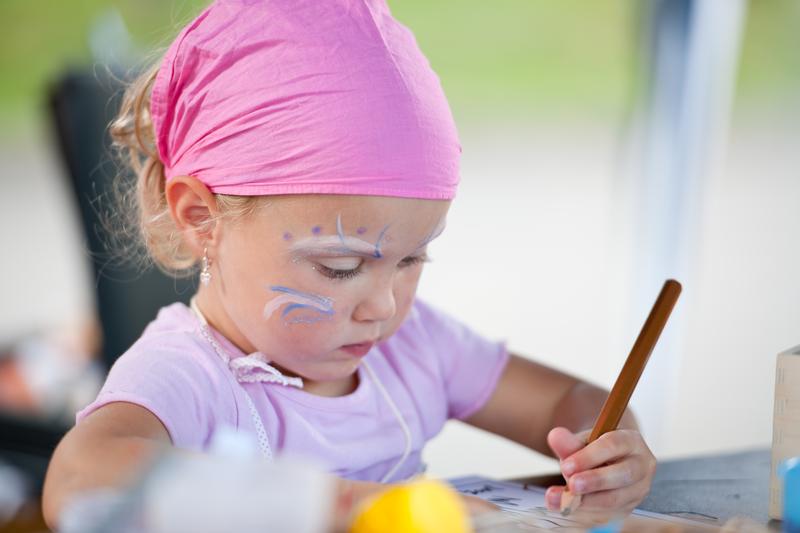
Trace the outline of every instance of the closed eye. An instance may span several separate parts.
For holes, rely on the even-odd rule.
[[[337,280],[353,278],[360,273],[364,260],[360,258],[350,257],[331,257],[318,260],[314,268],[327,278]]]
[[[335,269],[318,263],[314,268],[324,276],[328,278],[337,280],[352,279],[361,273],[362,262],[357,267],[350,269]]]
[[[318,262],[313,268],[329,279],[338,280],[345,280],[354,278],[362,273],[363,259],[354,268],[335,268]],[[407,268],[419,264],[430,262],[430,258],[426,255],[412,256],[406,257],[398,263],[398,268]]]

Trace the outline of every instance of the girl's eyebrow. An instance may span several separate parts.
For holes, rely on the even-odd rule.
[[[307,238],[294,244],[289,248],[291,252],[299,253],[305,255],[323,254],[328,255],[351,256],[353,255],[371,257],[376,257],[376,246],[363,240],[354,237],[324,236]]]
[[[359,238],[344,235],[341,220],[341,215],[339,215],[336,222],[337,236],[316,236],[305,239],[292,245],[289,251],[306,255],[355,256],[378,258],[383,258],[381,245],[389,225],[385,226],[381,231],[375,244],[370,243]],[[424,247],[441,235],[446,227],[446,219],[442,218],[437,225],[417,246],[414,252]]]
[[[305,239],[292,246],[289,251],[306,255],[321,255],[362,256],[376,258],[382,258],[381,243],[389,226],[385,226],[381,231],[375,245],[358,238],[344,235],[341,218],[338,214],[336,222],[337,236],[318,236]]]

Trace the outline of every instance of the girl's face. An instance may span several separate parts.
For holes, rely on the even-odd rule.
[[[200,293],[201,303],[211,323],[246,353],[259,351],[287,373],[301,376],[311,381],[331,381],[350,377],[372,346],[392,335],[404,320],[411,306],[426,257],[427,244],[441,233],[450,202],[382,197],[313,195],[275,198],[251,216],[235,221],[223,221],[219,227],[217,245],[210,255],[212,280]]]

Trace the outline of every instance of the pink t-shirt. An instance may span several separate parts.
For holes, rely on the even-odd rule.
[[[396,413],[362,364],[359,370],[359,384],[353,393],[339,397],[316,396],[302,390],[273,383],[240,383],[201,332],[198,318],[184,304],[176,303],[162,309],[137,342],[115,362],[97,399],[77,414],[78,423],[100,407],[112,402],[130,402],[148,409],[164,424],[175,447],[205,451],[216,426],[227,425],[257,437],[256,422],[245,394],[249,396],[263,423],[271,450],[312,459],[324,469],[345,478],[378,481],[397,464],[406,447],[406,438]],[[424,444],[436,435],[448,418],[465,419],[482,407],[491,395],[509,356],[503,344],[486,340],[452,318],[417,300],[404,323],[391,338],[373,348],[365,359],[399,411],[411,433],[411,453],[390,481],[408,478],[422,470],[421,454]],[[214,337],[233,358],[246,356],[217,332]]]

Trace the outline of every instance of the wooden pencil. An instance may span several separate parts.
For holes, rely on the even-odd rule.
[[[606,433],[616,429],[621,419],[648,360],[680,295],[681,287],[679,282],[669,279],[665,283],[653,306],[609,395],[604,404],[587,441],[587,445]],[[570,492],[567,487],[562,494],[560,511],[566,517],[580,505],[581,496]]]

